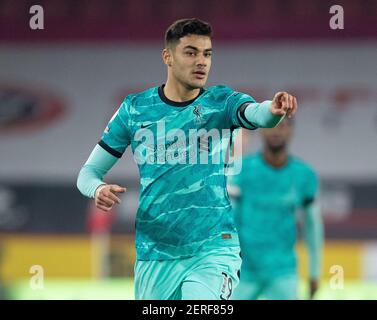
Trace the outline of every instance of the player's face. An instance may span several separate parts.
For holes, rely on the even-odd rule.
[[[171,63],[170,65],[172,74],[175,80],[180,82],[185,86],[191,89],[201,88],[205,86],[211,66],[212,46],[210,37],[197,35],[188,35],[181,38],[174,48],[171,49]]]
[[[280,150],[284,148],[285,148],[289,141],[291,136],[293,127],[291,122],[287,119],[284,119],[277,127],[268,129],[262,129],[262,135],[264,142],[265,146],[269,148],[271,150]]]

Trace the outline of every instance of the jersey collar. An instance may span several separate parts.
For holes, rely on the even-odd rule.
[[[159,87],[158,88],[158,93],[161,100],[165,103],[172,106],[178,107],[182,107],[187,106],[194,102],[205,90],[202,88],[201,88],[199,93],[196,97],[192,99],[187,101],[179,102],[173,101],[169,99],[165,96],[163,88],[164,88],[165,84],[164,84]]]

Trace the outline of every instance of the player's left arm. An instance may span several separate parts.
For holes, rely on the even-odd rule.
[[[291,95],[286,92],[277,92],[272,101],[267,100],[260,103],[255,103],[245,104],[241,106],[238,111],[238,118],[242,127],[249,129],[262,128],[271,128],[276,126],[285,116],[292,117],[296,113],[297,109],[297,98]]]
[[[319,286],[319,282],[322,264],[322,255],[324,236],[324,231],[320,205],[318,198],[318,182],[315,174],[311,172],[311,178],[306,181],[306,185],[308,190],[306,196],[303,201],[303,234],[305,243],[308,251],[309,263],[309,295],[312,300]]]
[[[297,98],[286,92],[280,92],[276,93],[272,100],[268,100],[258,103],[251,97],[245,94],[238,92],[233,92],[227,99],[226,103],[230,112],[230,118],[233,125],[252,130],[259,128],[272,128],[278,125],[285,116],[291,117],[297,112]]]

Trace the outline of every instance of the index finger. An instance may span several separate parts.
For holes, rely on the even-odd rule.
[[[110,187],[110,191],[116,192],[119,193],[124,193],[126,190],[127,189],[116,185],[111,185]]]
[[[121,202],[120,198],[115,195],[115,194],[110,191],[106,196],[115,202],[119,204],[121,203]]]

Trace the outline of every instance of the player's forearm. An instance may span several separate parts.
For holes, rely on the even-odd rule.
[[[307,206],[304,210],[305,217],[304,218],[304,236],[306,244],[308,249],[309,261],[309,271],[311,279],[319,279],[322,263],[322,252],[324,235],[323,230],[323,224],[321,216],[320,207],[318,204],[314,203]]]
[[[93,149],[93,150],[87,161],[80,171],[77,181],[77,186],[81,193],[86,196],[90,198],[94,198],[96,190],[101,185],[106,183],[103,182],[103,178],[106,174],[113,166],[117,161],[119,159],[113,156],[98,145]]]
[[[276,126],[285,116],[275,115],[270,111],[272,102],[273,101],[267,100],[260,103],[252,103],[248,104],[246,108],[240,110],[239,119],[243,122],[243,126],[247,128],[253,129],[252,126],[255,128],[271,128]]]

